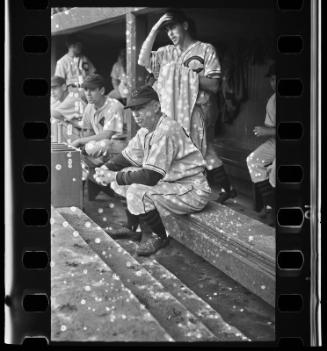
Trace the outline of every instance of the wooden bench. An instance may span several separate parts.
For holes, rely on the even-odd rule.
[[[174,215],[162,218],[165,226],[169,235],[190,249],[236,281],[274,307],[275,301],[275,229],[249,217],[239,213],[223,205],[218,204],[214,202],[210,202],[204,210],[198,213],[183,216],[179,215]]]

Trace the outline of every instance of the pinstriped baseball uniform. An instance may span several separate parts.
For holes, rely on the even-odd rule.
[[[126,197],[128,210],[135,215],[143,214],[156,209],[164,216],[170,213],[185,214],[202,210],[209,201],[211,190],[204,175],[205,163],[200,151],[195,146],[183,128],[175,121],[163,115],[160,119],[154,131],[150,132],[144,128],[139,129],[136,135],[122,152],[123,156],[138,169],[142,168],[152,170],[160,173],[163,177],[156,185],[150,186],[141,184],[123,185],[118,185],[116,181],[111,183],[112,189],[120,195]],[[124,171],[132,170],[130,167],[123,170]]]
[[[251,178],[252,182],[257,183],[265,180],[269,178],[267,166],[271,165],[274,162],[276,154],[276,142],[275,137],[270,137],[267,141],[262,144],[247,157],[247,163]],[[268,101],[266,109],[265,127],[275,127],[276,123],[276,94],[273,94]],[[270,177],[275,177],[275,173],[274,171]]]

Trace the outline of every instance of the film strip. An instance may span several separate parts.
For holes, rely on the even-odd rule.
[[[49,91],[50,43],[51,39],[50,24],[50,9],[52,2],[44,0],[14,0],[6,3],[7,28],[7,68],[6,87],[8,92],[7,121],[12,127],[6,129],[6,146],[10,152],[6,154],[6,199],[12,198],[11,210],[6,213],[7,232],[6,237],[6,263],[5,276],[6,294],[5,307],[7,328],[5,337],[7,342],[14,343],[50,342],[51,317],[50,312],[50,150]],[[317,254],[317,207],[318,203],[317,184],[319,175],[316,169],[319,132],[317,98],[318,88],[313,77],[318,75],[318,58],[311,52],[317,52],[319,1],[310,0],[275,0],[276,30],[277,112],[277,182],[276,275],[276,341],[268,345],[319,345],[319,324],[313,312],[317,307],[315,279],[317,274],[316,258]],[[105,1],[84,1],[82,6],[107,6]],[[78,6],[78,1],[71,1],[68,6]]]

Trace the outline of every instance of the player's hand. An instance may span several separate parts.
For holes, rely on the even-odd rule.
[[[98,184],[100,184],[104,186],[106,186],[112,182],[116,179],[116,172],[108,170],[103,167],[99,167],[101,168],[95,168],[95,171],[94,178]]]
[[[71,143],[72,146],[76,148],[78,148],[84,145],[84,143],[80,140],[82,139],[77,139]]]
[[[160,18],[153,27],[156,30],[158,30],[164,26],[166,22],[167,22],[173,19],[173,17],[171,15],[165,14],[164,15],[160,17]]]
[[[257,126],[256,126],[253,131],[255,135],[255,136],[260,137],[265,136],[267,135],[266,130],[266,128],[265,127]]]

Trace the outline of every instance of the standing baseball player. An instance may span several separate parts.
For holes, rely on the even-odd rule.
[[[275,65],[273,63],[265,76],[270,79],[270,84],[274,92],[273,94],[269,99],[266,108],[266,116],[264,126],[256,126],[254,129],[254,134],[258,137],[268,139],[262,144],[247,157],[247,163],[252,182],[254,183],[257,190],[262,196],[264,207],[261,217],[268,217],[267,220],[270,225],[273,225],[275,221],[274,219],[275,197],[274,191],[275,183],[275,167],[276,145],[275,135],[276,129],[276,79]],[[272,165],[270,175],[268,165]]]
[[[78,92],[69,92],[65,80],[61,77],[53,76],[51,79],[51,95],[52,101],[50,110],[51,112],[51,124],[52,130],[58,127],[59,124],[62,125],[62,137],[61,141],[69,143],[79,138],[80,138],[82,129],[82,117],[86,104]]]
[[[221,67],[214,47],[210,44],[195,40],[195,27],[193,21],[188,18],[180,11],[167,11],[152,28],[141,49],[139,57],[138,64],[145,67],[157,80],[155,88],[159,95],[162,110],[166,115],[180,123],[190,136],[195,145],[199,148],[206,161],[207,167],[211,174],[211,179],[223,189],[217,201],[222,203],[231,197],[236,197],[236,191],[232,188],[222,162],[217,155],[212,144],[214,136],[214,127],[217,116],[214,109],[216,103],[214,96],[218,90]],[[156,51],[151,51],[158,33],[164,27],[173,45],[162,46]]]
[[[84,81],[86,76],[95,73],[95,68],[91,61],[87,57],[82,54],[82,43],[73,37],[67,38],[66,44],[68,51],[64,56],[57,61],[55,72],[55,76],[58,76],[64,78],[68,87],[72,90],[81,86]]]
[[[107,169],[101,168],[96,169],[95,179],[102,185],[109,184],[115,192],[126,199],[128,223],[129,229],[125,227],[125,232],[116,233],[108,232],[116,238],[126,236],[126,231],[137,237],[139,235],[135,231],[139,220],[145,222],[151,229],[152,235],[138,245],[137,254],[145,256],[151,255],[166,245],[168,241],[167,234],[161,216],[168,216],[172,214],[186,214],[201,211],[208,203],[211,191],[204,174],[205,162],[201,153],[193,143],[183,127],[177,122],[162,114],[158,95],[151,86],[144,86],[133,92],[126,108],[131,108],[133,116],[140,129],[121,154],[110,160],[106,165]]]
[[[85,109],[83,117],[83,129],[86,130],[83,137],[75,140],[72,145],[83,149],[85,163],[90,167],[101,165],[110,158],[111,153],[116,153],[122,151],[123,145],[119,140],[111,139],[115,136],[123,133],[123,106],[118,100],[110,98],[105,95],[105,82],[102,76],[95,74],[87,77],[82,85],[84,89],[88,103]]]

